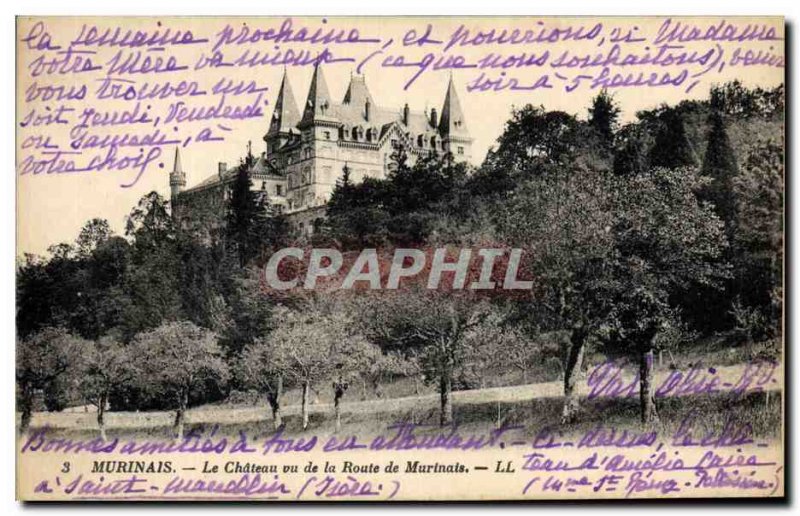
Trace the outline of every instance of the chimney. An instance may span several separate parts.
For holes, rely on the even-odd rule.
[[[220,179],[222,179],[226,170],[227,170],[227,163],[223,162],[218,162],[218,174]]]
[[[437,127],[438,123],[437,116],[437,111],[434,107],[431,111],[431,124],[433,127]]]
[[[409,107],[407,102],[404,106],[403,111],[403,121],[404,125],[408,126],[409,122]]]
[[[369,121],[370,119],[370,109],[371,105],[368,99],[365,104],[365,117],[366,121]]]

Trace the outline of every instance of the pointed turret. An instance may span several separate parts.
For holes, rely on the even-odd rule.
[[[314,70],[301,121],[299,125],[308,125],[313,123],[317,120],[330,117],[331,99],[327,85],[320,65],[316,63]]]
[[[364,75],[351,75],[351,79],[343,100],[343,104],[357,106],[361,109],[362,117],[368,122],[370,118],[370,108],[375,104],[366,84]]]
[[[438,126],[440,134],[445,137],[469,138],[469,133],[467,129],[460,103],[453,80],[451,75],[449,82],[447,91]]]
[[[171,197],[173,200],[177,198],[179,193],[186,187],[186,175],[182,168],[182,165],[179,151],[179,147],[176,146],[173,167],[173,169],[169,176],[170,180],[171,193]]]
[[[275,106],[269,128],[265,138],[274,135],[281,133],[287,134],[297,125],[300,120],[300,115],[293,92],[285,68],[279,92],[275,102]]]

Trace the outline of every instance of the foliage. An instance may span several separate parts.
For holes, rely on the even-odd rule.
[[[235,179],[230,186],[229,199],[227,206],[226,231],[228,242],[239,261],[239,265],[243,267],[257,257],[261,251],[268,228],[268,200],[263,192],[257,192],[252,189],[252,182],[250,174],[255,162],[253,155],[249,152],[238,166]]]
[[[170,322],[138,335],[131,344],[136,351],[131,362],[143,384],[141,387],[149,394],[163,398],[177,412],[176,427],[178,435],[182,435],[184,414],[191,401],[190,395],[202,395],[203,391],[221,388],[229,378],[228,366],[223,359],[222,352],[213,333],[198,327],[189,322]]]
[[[704,182],[692,169],[654,169],[615,186],[614,191],[621,209],[612,229],[619,255],[614,265],[618,288],[606,330],[615,335],[614,342],[638,353],[652,348],[655,336],[672,316],[671,295],[690,285],[718,285],[729,272],[720,259],[727,244],[724,236],[723,225],[713,212],[713,207],[698,202],[695,194]]]
[[[710,94],[710,103],[712,108],[722,113],[743,117],[761,116],[766,117],[783,113],[785,106],[784,98],[785,94],[783,84],[771,89],[765,89],[758,87],[752,89],[746,88],[738,79],[724,84],[712,87]]]
[[[697,165],[697,158],[686,131],[683,116],[678,110],[670,109],[662,112],[659,118],[659,127],[655,137],[654,144],[650,152],[649,159],[650,166],[655,167],[671,168],[692,167]]]
[[[516,185],[532,177],[563,166],[573,169],[607,169],[610,164],[610,156],[597,131],[573,116],[559,111],[547,111],[542,107],[535,107],[529,104],[513,111],[511,119],[506,123],[503,134],[498,138],[498,148],[490,150],[484,163],[470,180],[469,189],[474,196],[503,196],[514,190]]]
[[[618,120],[621,110],[607,90],[603,89],[599,94],[592,99],[592,104],[589,108],[588,112],[589,116],[588,124],[600,137],[605,144],[609,145],[613,142]]]
[[[469,333],[489,314],[488,302],[478,300],[469,295],[455,295],[451,293],[408,289],[403,291],[381,296],[380,302],[367,302],[362,309],[362,323],[366,337],[385,350],[395,350],[418,358],[425,383],[438,383],[441,400],[441,425],[452,423],[452,407],[450,396],[454,379],[470,372],[471,368],[485,359],[484,350],[476,340],[468,338]]]
[[[131,365],[134,358],[133,348],[123,344],[111,336],[106,336],[94,341],[87,341],[80,351],[82,364],[80,382],[80,390],[84,399],[96,407],[105,407],[108,403],[112,391],[134,380],[134,369]]]
[[[83,343],[82,339],[69,334],[66,330],[59,328],[45,328],[40,331],[16,342],[16,369],[17,397],[19,409],[22,414],[22,430],[26,429],[30,421],[32,411],[34,394],[38,390],[50,390],[50,396],[58,396],[62,390],[51,391],[58,381],[65,381],[65,376],[74,371],[73,367],[78,363],[76,358]]]
[[[713,111],[709,118],[710,128],[708,138],[708,144],[702,168],[702,174],[712,179],[701,192],[701,198],[709,201],[714,205],[716,213],[725,224],[729,235],[733,235],[736,222],[734,186],[734,181],[738,173],[738,165],[726,131],[723,117],[718,111]]]
[[[403,149],[398,149],[393,155],[394,163],[391,171],[386,179],[366,178],[358,184],[351,184],[348,173],[337,183],[327,207],[326,229],[329,235],[341,243],[346,248],[374,247],[388,243],[405,244],[416,244],[424,242],[430,237],[437,221],[443,214],[461,210],[460,202],[467,180],[467,166],[463,163],[454,163],[451,156],[420,156],[413,166],[408,166]]]

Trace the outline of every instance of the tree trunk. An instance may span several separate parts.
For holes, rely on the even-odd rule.
[[[442,373],[440,380],[440,400],[441,398],[440,426],[447,426],[453,423],[453,413],[451,396],[452,386],[452,379],[449,373]]]
[[[182,439],[184,435],[185,418],[185,414],[188,403],[188,392],[184,392],[179,395],[179,402],[174,425],[174,432],[177,439]]]
[[[526,367],[523,367],[522,370],[522,381],[523,385],[527,385],[528,381],[528,372]]]
[[[99,400],[97,411],[97,421],[101,439],[107,442],[107,438],[104,418],[107,401],[107,395],[102,395]]]
[[[334,389],[334,402],[335,424],[335,431],[338,432],[341,430],[341,413],[340,402],[343,395],[345,391],[340,387],[336,386]]]
[[[570,337],[570,342],[564,370],[564,404],[562,414],[562,424],[566,424],[572,422],[578,410],[579,404],[575,389],[582,366],[585,349],[585,343],[587,336],[587,332],[583,327],[572,329]]]
[[[28,429],[32,420],[33,398],[33,389],[24,382],[22,388],[20,404],[21,414],[20,429],[19,427],[20,433],[25,433]]]
[[[282,376],[277,376],[275,390],[267,395],[268,402],[271,408],[274,429],[277,430],[283,425],[280,404],[280,399],[282,395],[283,387],[283,381]]]
[[[307,429],[309,420],[309,404],[310,386],[309,382],[305,381],[302,384],[302,405],[301,409],[302,415],[302,426],[303,430]]]
[[[274,430],[276,430],[280,428],[282,424],[282,417],[280,407],[280,402],[276,393],[270,393],[267,397],[271,410]]]
[[[641,414],[642,422],[646,425],[651,426],[659,421],[655,403],[655,391],[653,387],[653,378],[654,354],[651,347],[647,351],[643,352],[640,358],[640,392]]]
[[[364,402],[367,398],[367,382],[366,378],[361,377],[362,383],[362,394],[361,398]]]

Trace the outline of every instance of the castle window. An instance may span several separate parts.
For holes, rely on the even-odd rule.
[[[262,181],[261,188],[261,190],[266,190],[266,181]]]
[[[309,159],[311,156],[311,150],[310,148],[306,148],[305,150],[304,148],[304,157],[305,159]]]
[[[324,137],[326,140],[330,140],[331,139],[331,135],[330,131],[324,131],[323,133]]]
[[[436,147],[436,137],[434,136],[435,137],[431,137],[430,143],[431,141],[431,146],[435,151]]]
[[[352,138],[355,140],[359,139],[358,138],[358,128],[356,127],[355,126],[352,130]]]
[[[420,148],[424,147],[424,139],[423,135],[419,135],[417,139],[417,144]]]
[[[276,191],[276,195],[278,196],[282,196],[283,194],[282,189],[282,185],[278,184],[275,189]]]
[[[459,155],[463,155],[464,153],[464,147],[462,146],[458,146],[457,148],[457,152]]]
[[[394,139],[391,140],[391,145],[393,148],[397,148],[398,146],[398,140]]]

